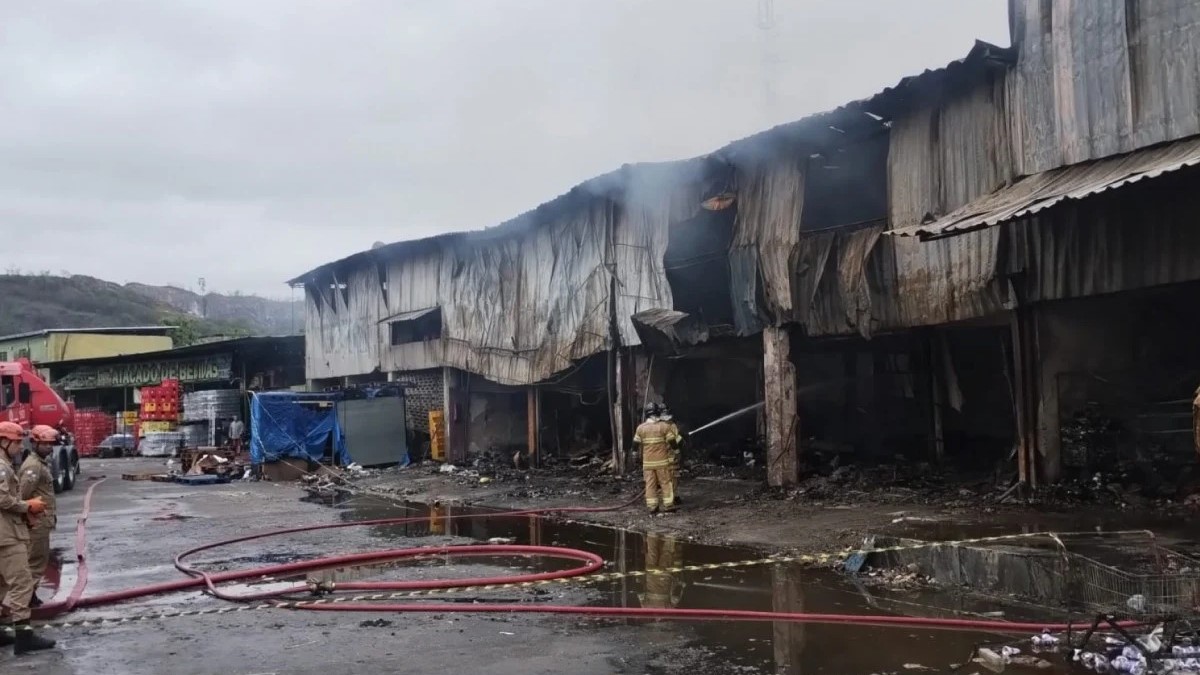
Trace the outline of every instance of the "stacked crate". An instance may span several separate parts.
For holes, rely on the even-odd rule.
[[[80,456],[94,456],[98,445],[106,438],[115,432],[115,420],[108,413],[98,410],[77,410],[74,415],[74,423],[75,445]]]
[[[139,417],[144,430],[147,426],[146,422],[177,423],[179,419],[181,390],[178,380],[164,380],[160,386],[143,387],[140,391],[141,407]]]
[[[163,380],[159,386],[143,387],[140,391],[141,403],[137,433],[138,437],[142,438],[151,433],[163,433],[175,431],[180,417],[181,386],[178,379]]]

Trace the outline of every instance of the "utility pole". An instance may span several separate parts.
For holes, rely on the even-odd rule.
[[[776,52],[774,29],[776,25],[776,20],[773,0],[759,0],[756,24],[762,34],[762,114],[766,125],[775,124],[777,106],[776,77],[779,58]]]

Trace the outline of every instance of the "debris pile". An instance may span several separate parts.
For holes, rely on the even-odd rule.
[[[936,584],[931,578],[921,573],[919,568],[915,564],[902,568],[877,568],[869,567],[858,576],[865,586],[898,591],[912,591],[931,587]]]
[[[1010,666],[1021,668],[1047,669],[1053,666],[1046,658],[1060,654],[1077,668],[1097,673],[1117,675],[1200,675],[1200,647],[1197,643],[1197,636],[1174,631],[1167,633],[1162,623],[1143,635],[1136,636],[1122,630],[1117,634],[1088,633],[1084,637],[1086,644],[1071,646],[1069,636],[1054,635],[1047,629],[1022,643],[978,648],[971,661],[993,672],[1003,672]]]

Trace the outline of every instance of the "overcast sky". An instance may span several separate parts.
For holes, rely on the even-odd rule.
[[[211,290],[253,292],[287,298],[284,279],[373,244],[495,224],[562,193],[577,183],[627,162],[675,159],[703,154],[735,138],[873,93],[905,76],[963,57],[977,38],[1007,46],[1006,0],[775,0],[769,29],[760,28],[758,0],[43,0],[0,3],[0,229],[9,250],[5,266],[195,288],[201,276]]]

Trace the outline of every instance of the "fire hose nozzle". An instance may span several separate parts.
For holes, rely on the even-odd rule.
[[[309,580],[308,583],[309,590],[312,595],[317,596],[332,594],[335,589],[335,584],[331,581],[321,581]]]

